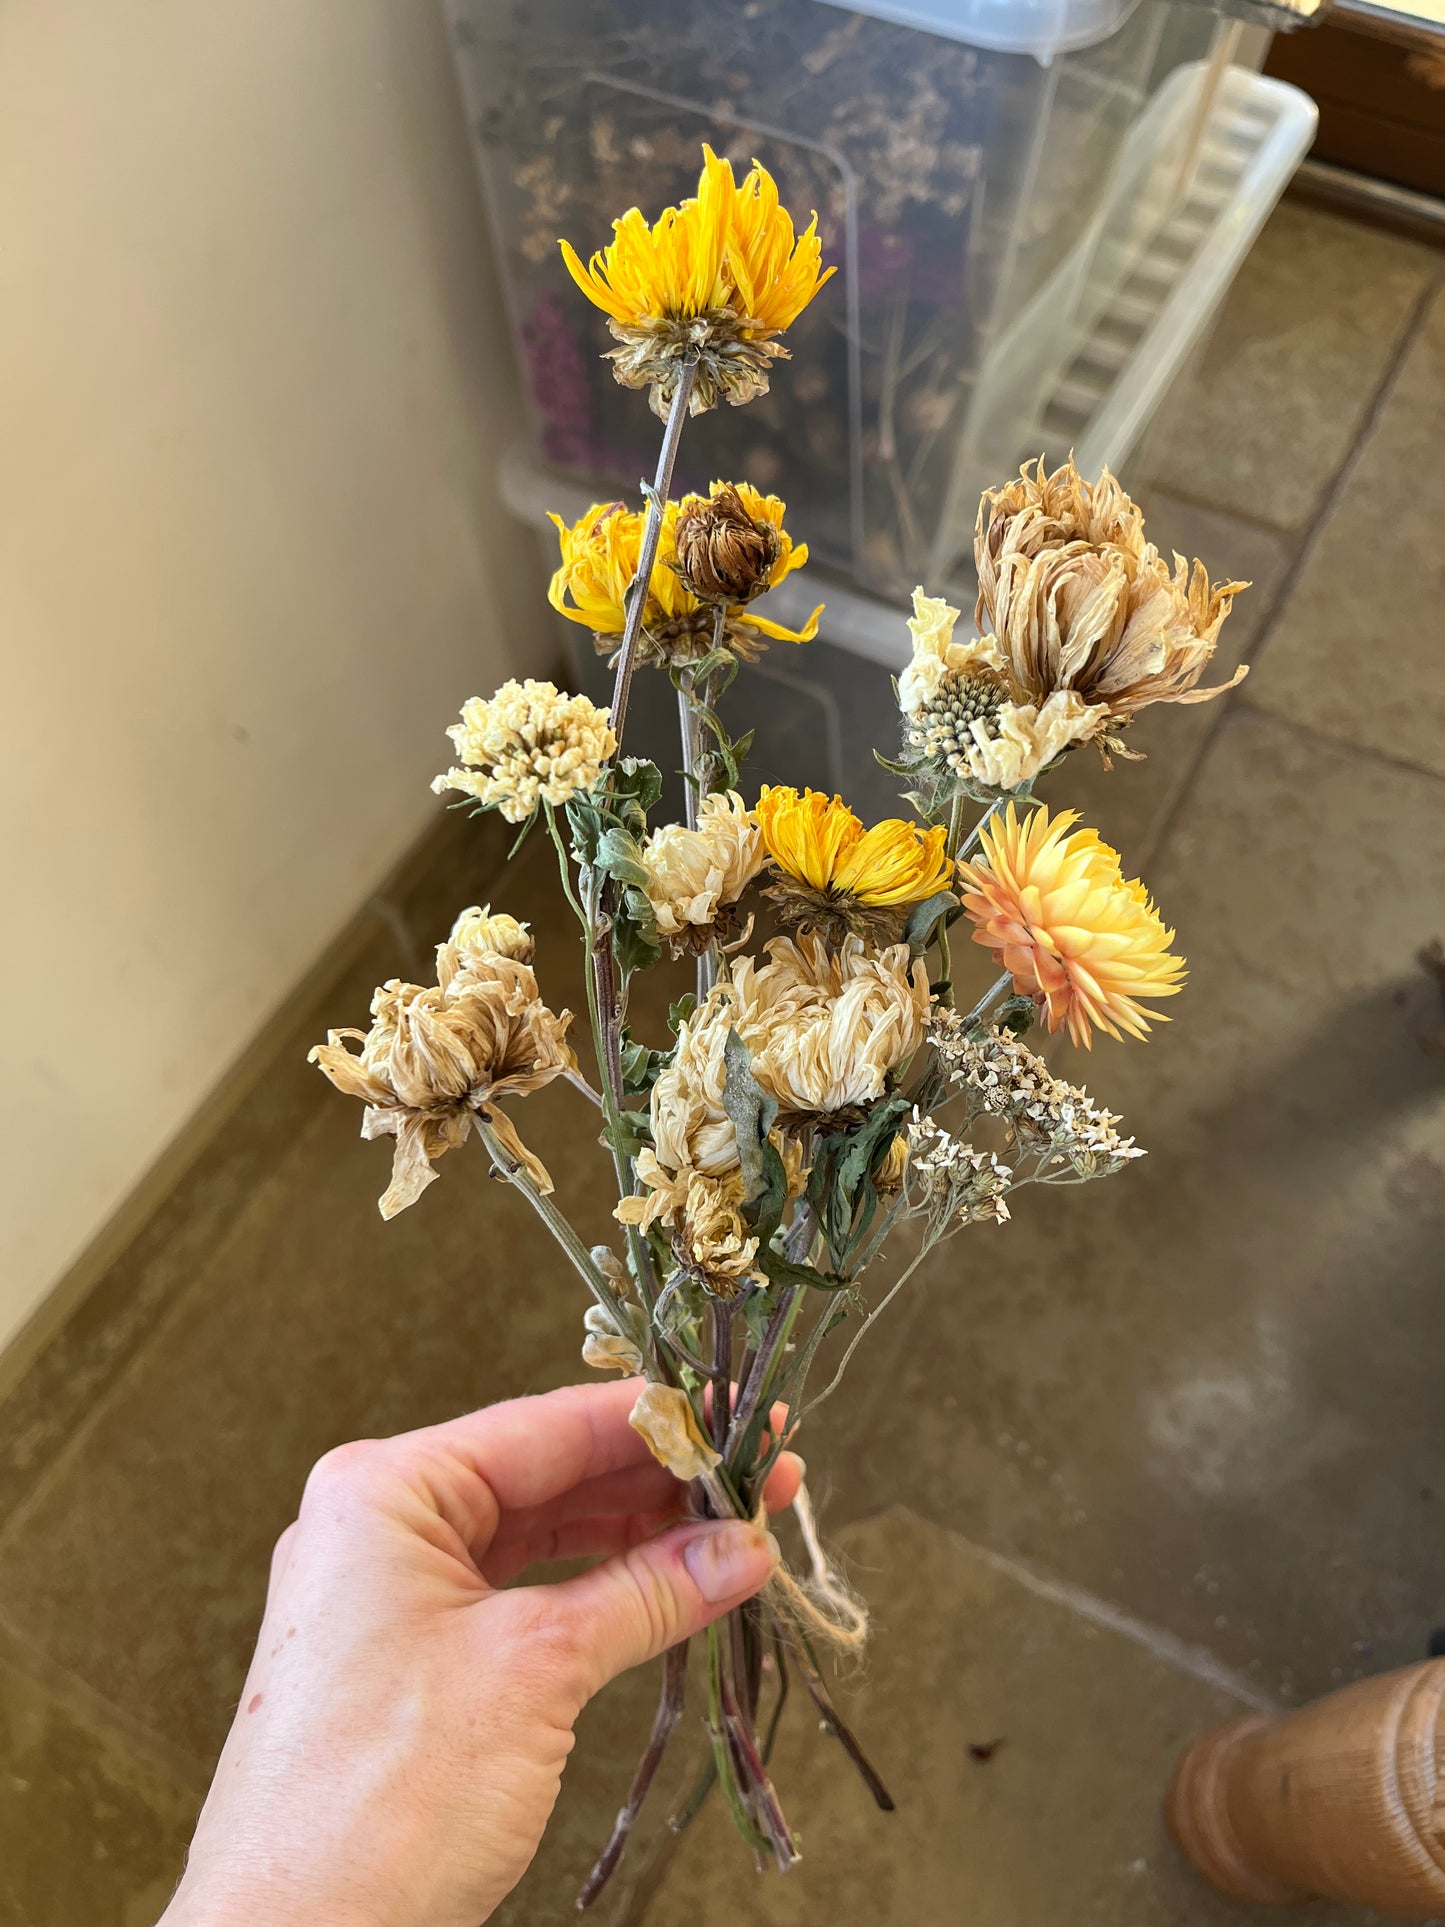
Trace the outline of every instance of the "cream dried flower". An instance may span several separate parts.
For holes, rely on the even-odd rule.
[[[686,1393],[679,1388],[650,1382],[644,1386],[629,1416],[629,1425],[642,1436],[653,1456],[679,1479],[687,1482],[702,1476],[720,1463],[720,1455],[704,1436]]]
[[[941,598],[927,595],[920,585],[913,590],[913,615],[907,620],[913,647],[912,659],[899,678],[899,703],[906,717],[917,717],[939,694],[946,685],[976,677],[986,688],[1005,688],[1005,663],[993,636],[983,636],[962,643],[954,639],[954,631],[961,612]]]
[[[1033,472],[1025,465],[1019,480],[983,496],[976,529],[975,556],[979,585],[976,621],[997,637],[1018,695],[1041,706],[1056,692],[1069,690],[1106,713],[1099,741],[1117,749],[1115,734],[1143,707],[1157,701],[1204,702],[1236,685],[1247,672],[1242,664],[1229,682],[1206,690],[1195,687],[1214,652],[1233,598],[1247,583],[1211,584],[1203,564],[1175,555],[1172,570],[1144,535],[1142,513],[1106,469],[1094,486],[1084,482],[1071,462],[1047,476],[1040,461]]]
[[[601,1305],[593,1303],[584,1313],[584,1340],[581,1353],[584,1363],[597,1370],[616,1370],[627,1376],[641,1373],[644,1365],[644,1356],[636,1335],[630,1328],[630,1322],[625,1329]]]
[[[308,1056],[339,1090],[364,1102],[363,1138],[396,1137],[391,1183],[379,1203],[387,1220],[414,1202],[436,1175],[431,1165],[446,1152],[461,1145],[481,1118],[542,1191],[553,1188],[544,1167],[523,1147],[508,1117],[494,1106],[497,1098],[525,1095],[578,1068],[566,1036],[571,1013],[555,1014],[542,1003],[532,969],[506,957],[481,958],[447,990],[391,980],[374,993],[371,1030],[335,1029]],[[349,1051],[346,1040],[360,1040],[360,1053]]]
[[[1026,785],[1066,749],[1094,734],[1107,718],[1107,708],[1087,705],[1075,690],[1056,690],[1041,704],[1022,700],[993,635],[966,642],[953,640],[959,610],[917,588],[914,593],[914,615],[909,622],[915,654],[899,681],[899,701],[905,718],[905,746],[915,756],[947,767],[956,777],[991,790],[1006,791]]]
[[[727,1037],[734,1029],[750,1053],[752,1076],[791,1121],[865,1108],[884,1093],[889,1075],[912,1056],[922,1041],[929,1002],[926,967],[901,944],[873,954],[854,936],[831,951],[818,936],[774,939],[766,946],[769,962],[738,958],[680,1030],[673,1060],[655,1082],[650,1106],[657,1163],[672,1173],[693,1170],[720,1177],[738,1167],[736,1136],[724,1105]]]
[[[508,681],[489,699],[472,698],[463,706],[460,723],[447,730],[462,764],[437,777],[431,786],[438,794],[450,788],[475,796],[485,807],[496,807],[508,822],[523,823],[544,803],[562,807],[572,795],[594,788],[617,746],[609,715],[582,696],[567,696],[549,681]]]
[[[710,1176],[692,1169],[667,1170],[650,1147],[644,1147],[635,1162],[635,1174],[644,1190],[620,1201],[614,1214],[620,1222],[647,1228],[660,1222],[666,1230],[679,1268],[715,1297],[733,1297],[750,1278],[763,1279],[756,1262],[760,1243],[743,1218],[744,1188],[741,1172],[735,1168],[721,1176]],[[775,1133],[794,1196],[800,1187],[801,1153],[798,1147]]]
[[[911,1058],[921,1043],[930,1000],[924,960],[911,960],[905,944],[870,953],[858,937],[849,937],[833,950],[817,935],[774,939],[765,946],[770,962],[760,967],[753,958],[738,958],[729,975],[737,1001],[736,1028],[750,1052],[752,1076],[778,1102],[782,1112],[810,1116],[866,1107],[884,1093],[888,1075]]]
[[[492,913],[490,904],[465,908],[456,918],[447,942],[438,946],[436,954],[438,983],[444,991],[476,960],[489,956],[502,956],[530,966],[534,959],[536,946],[529,925],[503,912]]]
[[[763,866],[766,854],[756,820],[737,791],[707,795],[698,806],[696,828],[671,823],[650,834],[643,846],[641,860],[647,874],[646,891],[657,921],[658,930],[675,951],[703,948],[731,925],[730,912]]]

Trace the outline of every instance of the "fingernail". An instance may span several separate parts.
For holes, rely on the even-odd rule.
[[[702,1596],[713,1605],[760,1587],[781,1560],[780,1548],[772,1534],[743,1521],[713,1524],[703,1529],[684,1546],[682,1555],[685,1566]]]

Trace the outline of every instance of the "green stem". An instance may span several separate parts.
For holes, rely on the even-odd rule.
[[[677,449],[695,382],[698,361],[690,357],[681,364],[665,427],[652,489],[647,496],[647,510],[640,542],[638,566],[626,598],[626,613],[619,647],[610,717],[620,756],[630,689],[642,628],[650,582],[660,540],[664,506],[669,496]]]
[[[609,1285],[592,1260],[589,1252],[569,1223],[547,1195],[543,1194],[498,1139],[485,1119],[477,1116],[477,1130],[495,1168],[524,1195],[567,1255],[599,1305],[615,1319],[618,1315],[618,1303]]]
[[[602,1110],[619,1199],[629,1196],[634,1188],[626,1160],[617,1149],[620,1106],[610,1070],[610,1058],[599,1008],[596,974],[590,963],[596,944],[593,922],[574,890],[568,856],[559,831],[553,806],[544,805],[550,837],[556,850],[563,889],[581,927],[584,956],[584,978],[591,1035],[601,1089],[597,1096]],[[656,1297],[654,1275],[645,1240],[638,1226],[625,1226],[626,1240],[640,1291],[650,1315]]]
[[[725,1723],[722,1683],[722,1626],[716,1620],[705,1630],[708,1674],[708,1729],[716,1772],[733,1821],[739,1832],[755,1853],[760,1855],[768,1852],[769,1842],[757,1827],[744,1799],[736,1774]]]
[[[965,1027],[970,1029],[983,1021],[984,1016],[1004,991],[1012,986],[1013,978],[1009,972],[1003,972],[983,994],[964,1020]]]
[[[850,1361],[866,1333],[905,1285],[932,1248],[932,1243],[925,1243],[882,1299],[866,1316],[851,1340],[829,1384],[796,1415],[792,1422],[793,1428],[800,1424],[820,1407],[839,1385]]]

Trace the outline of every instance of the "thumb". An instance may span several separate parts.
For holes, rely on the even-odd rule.
[[[781,1557],[777,1542],[766,1529],[745,1521],[690,1521],[610,1558],[580,1576],[549,1588],[549,1604],[563,1623],[576,1632],[579,1650],[588,1652],[595,1674],[590,1690],[595,1691],[622,1672],[651,1660],[757,1593],[775,1570]]]

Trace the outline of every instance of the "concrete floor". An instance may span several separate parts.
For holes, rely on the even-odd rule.
[[[1192,965],[1173,1023],[1146,1047],[1100,1047],[1082,1075],[1150,1149],[1147,1161],[1107,1185],[1023,1197],[1012,1224],[945,1248],[805,1442],[831,1530],[877,1611],[875,1652],[851,1691],[857,1721],[899,1801],[892,1819],[873,1814],[838,1754],[801,1713],[785,1729],[776,1772],[806,1856],[789,1880],[758,1880],[714,1813],[679,1845],[654,1824],[600,1915],[610,1921],[987,1923],[987,1927],[1143,1927],[1266,1919],[1201,1887],[1164,1839],[1158,1801],[1182,1742],[1244,1702],[1286,1703],[1421,1655],[1444,1610],[1440,1404],[1445,1076],[1416,1040],[1442,1021],[1415,954],[1445,927],[1445,692],[1437,641],[1445,571],[1445,259],[1411,243],[1287,205],[1256,247],[1198,372],[1155,432],[1151,533],[1255,583],[1225,634],[1258,668],[1228,704],[1153,714],[1139,729],[1151,760],[1104,777],[1080,759],[1061,787],[1148,878]],[[415,1211],[384,1227],[374,1209],[388,1153],[356,1141],[357,1116],[301,1060],[327,1024],[357,1020],[373,981],[411,972],[457,906],[488,892],[495,842],[455,819],[201,1159],[0,1411],[0,1927],[147,1927],[163,1904],[241,1680],[273,1538],[291,1517],[306,1468],[326,1446],[579,1376],[577,1292],[523,1205],[460,1158]],[[552,1834],[504,1920],[559,1923],[621,1796],[650,1713],[654,1681],[637,1677],[588,1712]],[[562,1181],[564,1206],[600,1228],[604,1203],[567,1094],[529,1099],[526,1134]],[[502,900],[539,921],[546,984],[577,1003],[575,946],[536,857],[524,860]]]

